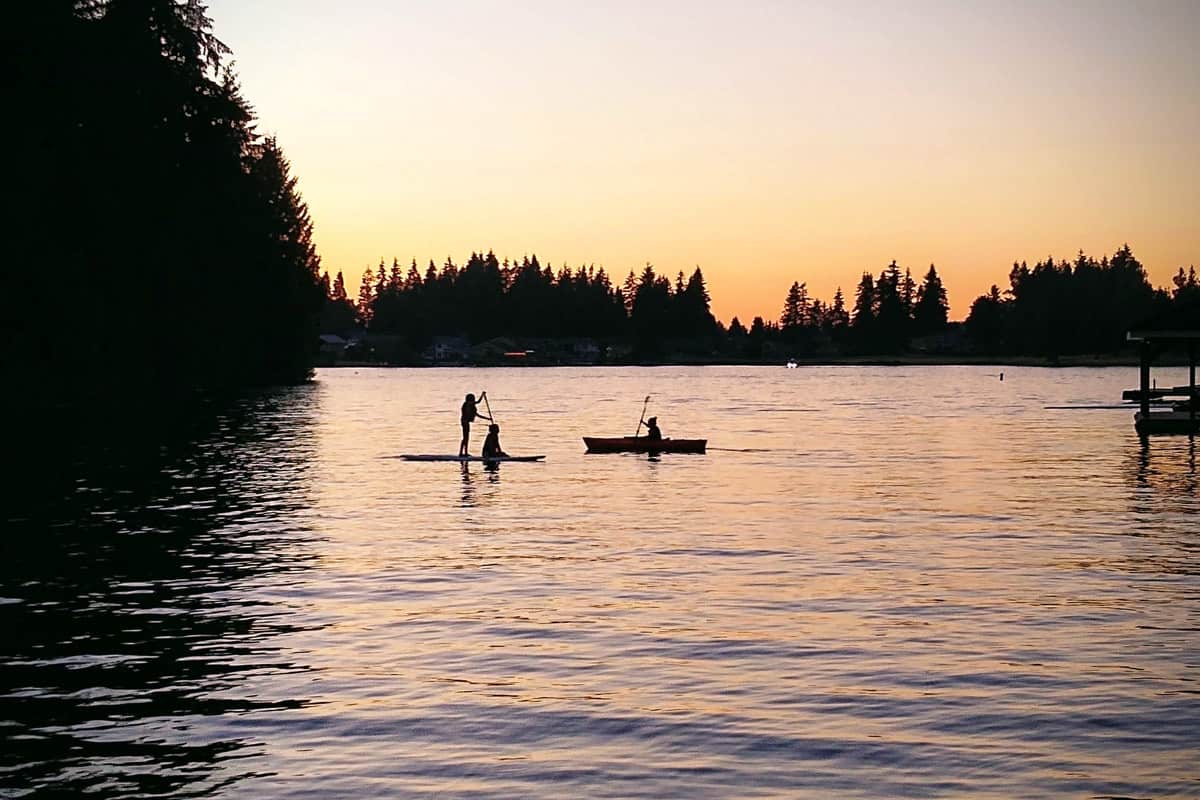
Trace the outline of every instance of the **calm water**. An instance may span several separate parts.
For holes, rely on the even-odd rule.
[[[1180,436],[1138,441],[1129,410],[1045,410],[1046,405],[1112,403],[1136,383],[1136,369],[1052,370],[999,368],[732,368],[324,370],[314,385],[252,398],[182,441],[65,456],[48,491],[25,490],[9,504],[0,570],[0,796],[215,797],[1194,797],[1200,796],[1200,505],[1195,441]],[[405,463],[398,453],[456,452],[462,394],[486,389],[510,454],[546,453],[544,464]],[[666,436],[709,438],[705,456],[585,455],[581,435],[632,435],[646,394]],[[1160,371],[1159,383],[1184,383],[1182,371]]]

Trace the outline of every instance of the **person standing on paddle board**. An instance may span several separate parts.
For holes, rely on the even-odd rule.
[[[488,426],[488,433],[483,444],[481,455],[484,458],[505,458],[509,455],[501,449],[498,437],[500,426],[494,422]]]
[[[467,456],[471,423],[477,418],[487,419],[491,423],[491,417],[481,414],[477,409],[477,403],[474,394],[468,393],[465,398],[461,411],[462,439],[460,445],[459,456]],[[481,398],[487,393],[481,392]]]

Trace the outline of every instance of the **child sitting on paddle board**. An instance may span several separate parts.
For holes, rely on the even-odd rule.
[[[471,422],[478,418],[486,419],[491,422],[491,417],[481,414],[477,408],[477,403],[474,394],[468,393],[461,408],[462,439],[460,445],[459,456],[467,456]],[[482,392],[481,399],[486,394]]]
[[[501,449],[498,436],[500,428],[498,424],[493,423],[488,426],[488,433],[483,444],[481,455],[484,458],[504,458],[509,455]]]

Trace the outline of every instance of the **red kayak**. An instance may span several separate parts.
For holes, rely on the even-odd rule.
[[[656,440],[645,437],[617,437],[611,438],[583,437],[588,453],[637,452],[641,453],[654,452],[705,453],[707,439],[677,439],[665,438]]]

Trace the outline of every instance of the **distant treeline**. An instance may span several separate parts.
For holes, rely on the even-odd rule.
[[[1111,256],[1096,260],[1080,251],[1073,262],[1048,257],[1031,268],[1024,262],[1014,263],[1009,275],[1009,288],[1003,291],[996,285],[973,302],[966,324],[967,331],[981,351],[991,354],[1017,354],[1053,357],[1064,354],[1110,353],[1123,347],[1128,330],[1143,325],[1200,331],[1200,291],[1194,267],[1179,268],[1170,289],[1155,289],[1127,244]]]
[[[308,213],[277,142],[255,132],[253,113],[223,60],[229,52],[213,35],[201,4],[176,0],[38,0],[7,8],[3,37],[6,79],[6,124],[8,267],[3,303],[5,364],[31,397],[79,398],[162,397],[184,391],[297,381],[308,377],[315,355],[322,297]]]
[[[498,337],[591,337],[634,360],[735,359],[901,353],[910,350],[1033,356],[1111,352],[1122,347],[1126,330],[1144,320],[1172,318],[1174,327],[1200,329],[1200,294],[1194,270],[1180,269],[1170,289],[1155,289],[1127,245],[1110,257],[1014,264],[1008,284],[976,299],[964,325],[948,324],[946,290],[932,264],[919,281],[894,262],[876,274],[864,271],[852,298],[815,299],[799,279],[786,291],[778,317],[717,322],[702,271],[661,276],[651,264],[615,282],[603,268],[542,265],[535,256],[501,262],[494,253],[472,254],[465,264],[385,265],[368,270],[357,298],[347,297],[343,275],[320,278],[311,223],[286,159],[274,140],[260,136],[201,4],[191,0],[48,0],[15,4],[0,31],[6,80],[6,125],[0,127],[9,169],[5,290],[0,296],[3,365],[21,388],[5,393],[30,405],[46,399],[159,398],[184,391],[303,381],[317,357],[318,331],[387,334],[414,359],[438,335],[464,335],[477,343]]]
[[[755,359],[768,356],[892,355],[918,350],[951,354],[1057,356],[1062,354],[1109,353],[1122,349],[1129,328],[1157,317],[1200,328],[1195,270],[1180,270],[1170,291],[1154,287],[1127,245],[1098,261],[1080,253],[1074,262],[1014,263],[1008,291],[996,287],[975,301],[964,326],[948,322],[948,293],[932,263],[919,282],[893,261],[878,274],[862,273],[850,306],[839,287],[829,302],[810,296],[805,283],[796,280],[788,290],[778,319],[754,318],[748,327],[735,316],[727,326],[713,318],[706,282],[698,266],[687,279],[681,271],[672,282],[647,264],[640,274],[630,271],[620,285],[613,284],[604,269],[542,266],[536,256],[500,261],[494,253],[473,253],[461,268],[448,258],[440,269],[431,260],[422,272],[415,260],[405,269],[397,260],[365,271],[357,299],[348,298],[342,273],[322,278],[327,298],[322,326],[326,332],[345,333],[354,329],[401,338],[411,358],[437,335],[464,335],[476,343],[495,337],[584,337],[627,343],[634,359],[690,355]]]
[[[748,329],[736,316],[727,327],[712,316],[706,282],[699,266],[687,278],[681,270],[672,281],[647,264],[638,275],[631,270],[619,286],[613,284],[604,269],[541,266],[535,254],[518,262],[502,261],[491,251],[484,255],[473,253],[461,268],[448,258],[440,270],[431,260],[423,273],[414,260],[405,270],[397,260],[365,271],[356,302],[348,298],[343,274],[322,278],[328,292],[323,330],[343,333],[357,327],[372,333],[398,335],[408,344],[410,354],[423,348],[437,334],[459,334],[478,342],[499,336],[552,338],[585,337],[629,343],[634,357],[653,358],[677,354],[758,358],[769,343],[801,352],[828,351],[834,347],[853,352],[898,352],[911,336],[937,333],[947,326],[948,302],[940,278],[932,265],[919,286],[893,262],[877,279],[864,273],[853,314],[847,310],[840,288],[830,303],[809,296],[805,284],[794,283],[786,295],[778,321],[754,317]]]
[[[722,331],[709,309],[710,299],[701,270],[697,267],[687,280],[681,271],[673,284],[647,264],[638,278],[632,271],[621,286],[614,286],[604,269],[542,266],[535,255],[503,264],[491,251],[483,255],[473,253],[461,268],[448,258],[440,270],[432,261],[422,273],[414,260],[405,271],[395,259],[389,269],[382,261],[377,271],[368,268],[362,279],[357,303],[348,298],[341,272],[331,281],[323,275],[329,299],[322,325],[326,331],[344,332],[357,325],[373,333],[401,335],[413,350],[419,350],[438,334],[464,335],[476,342],[500,336],[549,338],[586,337],[608,340],[629,340],[645,355],[657,354],[668,339],[676,349],[709,351]]]

